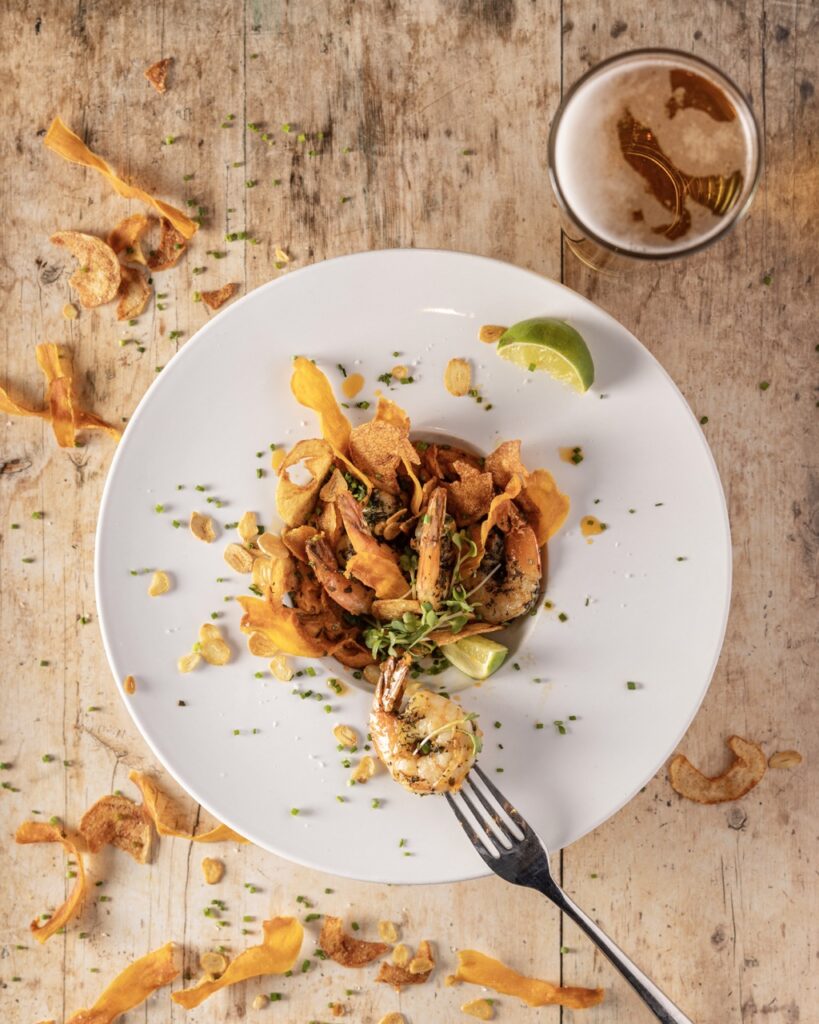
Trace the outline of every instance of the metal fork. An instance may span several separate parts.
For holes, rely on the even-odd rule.
[[[691,1020],[673,1003],[560,888],[551,876],[547,848],[529,825],[480,768],[474,765],[458,795],[446,793],[447,801],[479,854],[494,873],[511,883],[535,889],[546,896],[581,928],[606,956],[662,1024],[694,1024]],[[469,809],[474,822],[464,812],[461,802]],[[478,776],[486,791],[475,783],[473,776]]]

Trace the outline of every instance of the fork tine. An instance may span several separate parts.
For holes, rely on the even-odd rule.
[[[476,832],[453,797],[448,791],[445,795],[447,801],[473,845],[482,858],[489,864],[496,859],[495,855],[489,851],[485,844]]]
[[[498,803],[526,836],[530,834],[532,830],[528,824],[513,806],[509,802],[481,769],[478,765],[474,765],[471,771],[475,772]],[[478,790],[472,783],[472,788]]]
[[[519,842],[518,838],[512,833],[500,817],[495,809],[478,789],[467,779],[470,786],[469,792],[465,786],[461,788],[460,793],[477,820],[482,826],[487,834],[497,843],[501,837],[508,845]],[[481,806],[485,809],[489,817],[496,827],[497,832],[492,827],[481,810]],[[477,798],[477,802],[472,795],[473,793]]]
[[[479,807],[475,806],[476,797],[506,841],[513,844],[521,842],[498,812],[497,808],[493,807],[472,780],[467,778],[469,785],[469,794],[466,790],[466,786],[462,787],[461,794],[467,802],[475,815],[488,832],[489,825]]]

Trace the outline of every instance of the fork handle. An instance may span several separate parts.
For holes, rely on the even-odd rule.
[[[596,924],[550,879],[547,883],[537,887],[584,931],[604,954],[654,1014],[657,1019],[665,1024],[693,1024],[690,1018],[677,1007]]]

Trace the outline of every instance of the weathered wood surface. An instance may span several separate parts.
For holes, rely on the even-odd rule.
[[[815,590],[819,521],[817,509],[814,282],[817,274],[817,9],[808,3],[637,3],[507,0],[230,2],[10,2],[3,5],[2,377],[40,398],[32,344],[47,338],[74,346],[83,400],[114,421],[130,414],[156,370],[205,318],[192,289],[236,279],[246,291],[273,276],[276,244],[292,252],[294,267],[346,252],[386,246],[438,246],[495,255],[565,281],[619,317],[662,360],[706,426],[728,495],[734,540],[734,600],[726,644],[710,693],[682,746],[697,764],[718,771],[726,735],[737,731],[772,750],[796,747],[807,759],[796,771],[773,772],[739,804],[710,808],[680,802],[661,774],[619,815],[555,860],[567,888],[703,1024],[810,1021],[816,1014],[816,864]],[[27,931],[29,917],[63,898],[62,861],[47,849],[10,847],[13,828],[35,810],[74,823],[94,798],[126,784],[127,769],[152,763],[112,688],[97,628],[92,583],[93,527],[112,444],[98,436],[71,453],[56,450],[49,429],[37,421],[3,422],[0,444],[0,648],[2,660],[1,758],[14,766],[2,775],[16,790],[0,790],[5,857],[0,886],[0,1003],[6,1023],[64,1017],[90,1002],[125,961],[172,938],[183,944],[188,968],[215,934],[201,910],[213,893],[200,879],[201,848],[165,839],[149,869],[106,853],[93,860],[111,902],[88,904],[80,923],[39,949]],[[692,50],[721,64],[750,93],[765,130],[767,172],[750,217],[728,241],[680,265],[639,269],[626,282],[593,276],[564,251],[546,174],[546,136],[562,88],[599,59],[626,48],[654,43]],[[413,1023],[455,1020],[467,990],[442,987],[455,947],[474,944],[544,977],[611,987],[606,1004],[584,1016],[590,1024],[648,1020],[613,972],[549,906],[494,879],[450,887],[412,890],[345,883],[294,867],[259,850],[226,848],[228,874],[218,893],[230,906],[221,942],[237,951],[242,916],[292,910],[297,893],[314,898],[320,910],[351,915],[370,933],[380,917],[403,922],[407,939],[433,938],[443,963],[436,982],[398,997],[371,982],[335,969],[316,963],[309,978],[243,984],[187,1015],[162,994],[132,1018],[153,1022],[242,1019],[259,991],[282,990],[288,1000],[259,1014],[296,1022],[328,1018],[327,1001],[342,997],[354,1021],[369,1022],[399,1006]],[[56,228],[104,231],[127,207],[96,177],[44,153],[40,135],[57,112],[124,171],[170,199],[194,198],[208,207],[207,223],[183,269],[165,276],[168,310],[147,315],[132,333],[147,350],[121,349],[110,310],[63,320],[68,261],[46,241]],[[143,68],[164,54],[177,58],[166,96],[154,94],[142,76]],[[502,998],[501,1021],[575,1019],[557,1009],[528,1010]],[[246,229],[261,240],[259,246],[223,245],[224,231]],[[326,133],[313,157],[293,137],[300,130]],[[271,129],[275,147],[242,129],[249,120]],[[203,256],[214,247],[230,250],[221,264]]]

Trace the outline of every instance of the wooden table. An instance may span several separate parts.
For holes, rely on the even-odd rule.
[[[41,390],[32,345],[47,338],[73,347],[83,403],[113,421],[130,414],[156,371],[206,318],[193,289],[236,279],[245,292],[276,275],[274,248],[293,255],[288,270],[342,253],[391,246],[436,246],[493,255],[563,281],[616,315],[662,361],[705,426],[729,499],[734,545],[734,599],[725,647],[708,697],[682,746],[698,766],[715,773],[725,762],[724,738],[735,731],[774,750],[796,747],[806,759],[797,770],[775,771],[739,803],[705,808],[676,798],[663,771],[619,815],[554,859],[565,886],[698,1022],[794,1024],[817,1018],[815,839],[816,775],[815,571],[819,529],[816,465],[816,331],[811,299],[817,274],[817,8],[802,2],[663,4],[512,0],[366,0],[100,2],[47,0],[4,6],[3,181],[2,379],[37,401]],[[184,946],[185,967],[195,971],[199,951],[214,942],[214,926],[201,912],[213,893],[200,878],[201,846],[165,839],[149,868],[111,850],[92,859],[110,902],[90,901],[80,921],[40,949],[28,934],[28,919],[63,898],[63,855],[10,844],[14,827],[36,810],[73,824],[96,797],[127,784],[129,768],[157,768],[115,693],[98,632],[91,575],[97,506],[114,445],[98,435],[76,450],[59,451],[46,424],[19,419],[4,424],[0,448],[2,701],[1,757],[13,790],[1,791],[7,857],[2,875],[2,1018],[10,1024],[66,1015],[87,1004],[128,960],[172,938]],[[764,129],[768,164],[751,215],[728,240],[682,264],[639,268],[625,281],[586,272],[563,246],[546,170],[546,135],[563,87],[600,59],[628,48],[656,44],[685,48],[717,62],[749,92]],[[609,987],[607,1002],[584,1016],[589,1024],[649,1019],[605,962],[545,902],[495,880],[417,889],[352,884],[301,869],[257,849],[226,847],[227,877],[218,890],[232,923],[218,938],[235,951],[253,939],[239,935],[242,919],[299,909],[294,897],[307,894],[321,911],[354,916],[371,935],[379,918],[400,921],[407,940],[434,939],[442,962],[435,982],[398,996],[366,978],[316,961],[308,979],[257,981],[226,991],[187,1016],[162,993],[129,1020],[329,1020],[328,1001],[341,997],[354,1021],[371,1022],[399,1007],[414,1024],[455,1020],[469,990],[442,986],[457,947],[476,946],[540,977]],[[57,112],[129,176],[171,200],[193,199],[207,207],[206,223],[182,269],[163,275],[167,309],[150,311],[130,333],[146,348],[121,347],[111,307],[64,320],[69,260],[47,241],[57,228],[103,232],[129,209],[100,179],[45,152],[41,136]],[[575,1019],[570,1011],[525,1009],[506,997],[499,1004],[500,1021]],[[156,94],[142,77],[145,66],[166,54],[176,58],[167,95]],[[250,1007],[257,992],[284,991],[288,1000],[261,1012]],[[225,231],[247,228],[262,244],[224,244]],[[275,138],[275,147],[242,126],[256,121]],[[213,247],[230,252],[220,265],[204,255]],[[325,135],[301,144],[299,131]]]

